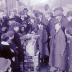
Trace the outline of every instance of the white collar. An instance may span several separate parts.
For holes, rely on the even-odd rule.
[[[9,45],[9,43],[4,41],[2,41],[1,44],[4,45]]]

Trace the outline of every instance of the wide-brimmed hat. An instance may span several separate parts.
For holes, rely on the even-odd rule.
[[[63,11],[64,11],[62,7],[58,7],[54,9],[54,12],[58,10]]]
[[[54,9],[54,16],[62,16],[63,14],[63,8],[62,7],[58,7]],[[56,12],[57,11],[59,12]]]

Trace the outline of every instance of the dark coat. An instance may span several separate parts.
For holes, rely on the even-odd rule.
[[[14,33],[13,45],[14,43],[15,47],[16,52],[15,50],[16,53],[16,57],[17,56],[19,61],[22,61],[23,59],[23,49],[21,44],[20,37],[18,33]]]
[[[11,59],[12,61],[12,57],[16,56],[15,55],[11,50],[11,45],[2,45],[1,43],[0,52],[0,57],[3,57],[7,59]]]
[[[53,66],[54,60],[53,62],[53,57],[54,53],[53,53],[55,45],[54,43],[55,31],[55,27],[54,29],[55,24],[54,21],[55,23],[55,18],[52,18],[49,22],[49,28],[48,26],[50,33],[50,38],[49,36],[50,40],[50,45],[49,43],[50,47],[50,52],[49,61],[49,65],[52,66]]]
[[[46,29],[43,27],[43,30],[38,29],[40,30],[38,30],[38,35],[40,35],[40,38],[38,40],[39,49],[41,56],[46,56],[44,55],[49,56],[49,54],[47,42],[48,38]]]

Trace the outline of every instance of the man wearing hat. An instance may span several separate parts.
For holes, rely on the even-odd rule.
[[[65,29],[68,25],[68,21],[66,17],[64,16],[63,12],[63,8],[62,7],[58,7],[54,9],[54,14],[55,18],[59,20],[61,24],[62,29],[65,30]]]

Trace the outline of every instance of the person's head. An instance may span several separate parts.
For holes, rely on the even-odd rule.
[[[39,16],[39,20],[42,21],[42,19],[43,15],[41,13]]]
[[[16,22],[13,20],[9,20],[8,23],[9,26],[11,26]]]
[[[35,34],[35,31],[32,31],[31,34]]]
[[[49,9],[49,5],[47,3],[44,7],[45,11],[48,11]]]
[[[15,32],[19,32],[19,26],[16,26],[13,28]]]
[[[10,40],[12,40],[14,37],[14,32],[12,31],[8,31],[7,34]]]
[[[23,11],[24,15],[27,15],[28,13],[28,9],[26,8],[25,7]]]
[[[9,39],[9,37],[4,37],[2,40],[7,42]]]
[[[21,26],[20,29],[21,32],[24,32],[25,31],[25,27],[23,26]]]
[[[53,17],[53,13],[52,12],[48,12],[45,16],[48,20],[49,18]]]
[[[24,15],[21,15],[21,19],[24,20]]]
[[[3,26],[2,28],[2,32],[6,32],[8,29],[8,27],[7,26]]]
[[[30,19],[31,24],[34,24],[35,19],[33,18]]]
[[[54,9],[54,16],[63,16],[63,8],[62,7],[58,7]]]
[[[39,23],[41,24],[38,24],[38,28],[41,30],[43,30],[43,24]]]
[[[61,26],[60,22],[59,24],[58,22],[56,25],[55,23],[55,29],[57,33],[60,29],[61,27]]]
[[[68,11],[67,13],[67,17],[68,21],[71,21],[72,19],[72,11]]]
[[[14,17],[14,13],[15,12],[11,11],[10,12],[9,18],[13,18]]]
[[[33,10],[33,13],[36,19],[37,18],[39,17],[41,12],[38,10]]]

